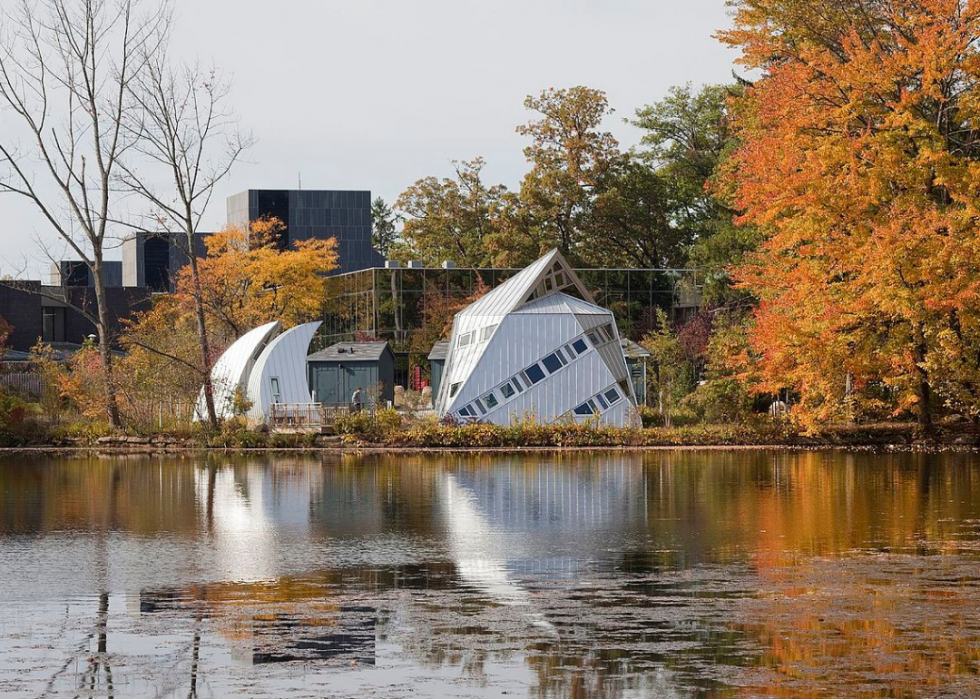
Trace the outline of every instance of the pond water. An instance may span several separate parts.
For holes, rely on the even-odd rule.
[[[0,458],[0,696],[498,697],[980,696],[980,459],[974,452],[945,454],[754,451],[669,451],[630,455],[364,456]]]

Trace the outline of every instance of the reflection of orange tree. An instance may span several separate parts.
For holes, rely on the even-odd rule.
[[[873,546],[907,549],[923,546],[940,552],[955,549],[958,522],[980,517],[980,488],[968,455],[893,454],[889,455],[751,451],[727,452],[680,451],[645,453],[647,498],[651,531],[658,532],[657,542],[670,544],[692,561],[704,558],[715,562],[740,561],[750,554],[758,574],[779,576],[779,567],[802,556],[838,554],[852,549]]]
[[[340,605],[330,592],[329,581],[321,578],[317,580],[282,578],[274,581],[250,583],[216,583],[188,588],[181,596],[193,601],[194,606],[203,607],[216,622],[217,630],[227,638],[240,642],[252,642],[255,622],[273,622],[284,617],[302,619],[302,625],[307,628],[330,627],[336,626]]]
[[[980,596],[975,585],[960,584],[959,580],[976,578],[976,565],[969,560],[861,554],[837,560],[820,559],[783,571],[782,579],[744,607],[735,627],[757,638],[765,649],[760,668],[748,674],[748,695],[799,697],[816,696],[911,696],[941,688],[944,695],[975,696],[980,690],[976,670],[980,662],[980,629],[976,612]]]
[[[149,464],[159,465],[159,461],[148,457],[129,457],[114,455],[110,458],[82,457],[46,463],[42,469],[27,461],[24,465],[7,464],[0,471],[0,489],[35,493],[34,499],[12,498],[0,509],[0,521],[7,531],[30,531],[43,532],[90,529],[104,527],[138,533],[156,533],[163,531],[183,533],[197,531],[198,525],[194,483],[195,468],[190,462],[181,460],[161,469],[147,468]]]

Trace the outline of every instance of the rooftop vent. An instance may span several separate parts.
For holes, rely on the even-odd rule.
[[[413,260],[407,262],[406,267],[410,269],[420,269],[424,267],[421,261]]]
[[[447,260],[442,263],[442,268],[445,269],[452,269],[456,268],[456,264],[452,261]]]
[[[395,260],[386,260],[384,264],[386,269],[396,269],[400,267],[399,261]]]

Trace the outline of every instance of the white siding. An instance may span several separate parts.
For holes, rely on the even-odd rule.
[[[268,341],[280,330],[281,324],[277,321],[257,327],[248,332],[230,345],[215,364],[211,371],[212,389],[216,413],[221,420],[233,417],[233,400],[237,389],[246,390],[248,379],[255,362]],[[203,385],[199,394],[195,416],[198,421],[208,419]]]
[[[455,316],[444,375],[436,403],[436,413],[441,416],[457,411],[591,328],[614,321],[612,313],[595,305],[591,296],[557,250],[553,250]],[[483,419],[501,424],[509,424],[513,419],[531,415],[544,422],[553,421],[626,376],[626,363],[618,339],[599,349],[594,348],[530,388],[508,400],[499,395],[500,405],[486,414]],[[532,300],[527,299],[558,262],[568,280],[586,300],[578,299],[556,289]],[[457,346],[461,335],[499,324],[488,342],[475,342],[463,347]],[[617,406],[603,413],[602,421],[608,424],[623,424],[633,407],[624,399],[622,407]],[[449,392],[452,384],[462,384],[455,396],[450,399]]]
[[[294,327],[282,333],[268,344],[256,362],[248,381],[248,398],[253,404],[248,415],[249,419],[257,423],[267,422],[269,409],[273,399],[271,381],[274,376],[278,379],[281,403],[310,403],[311,397],[306,372],[306,360],[311,340],[322,322],[314,322]]]
[[[500,407],[484,416],[486,421],[507,425],[514,418],[520,418],[527,414],[544,423],[551,423],[574,408],[615,383],[606,365],[595,351],[590,350],[575,361]]]
[[[474,366],[472,371],[459,376],[465,376],[465,383],[446,411],[450,412],[463,406],[543,357],[581,333],[580,329],[573,316],[565,314],[555,314],[544,316],[529,316],[513,314],[505,318],[482,354],[478,366]]]

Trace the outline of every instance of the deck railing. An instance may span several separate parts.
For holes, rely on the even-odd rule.
[[[279,404],[270,405],[270,427],[277,428],[297,428],[320,427],[332,425],[338,416],[349,414],[355,410],[350,403],[336,404],[316,403],[296,404]],[[365,406],[361,409],[369,412],[373,411],[372,406]]]

